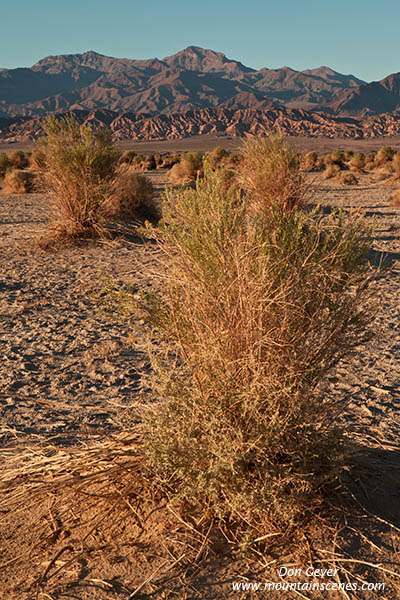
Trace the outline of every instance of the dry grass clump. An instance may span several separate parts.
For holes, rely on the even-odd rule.
[[[42,189],[51,195],[53,202],[51,231],[57,237],[66,237],[70,238],[99,236],[106,232],[104,214],[113,178],[120,156],[119,151],[112,141],[111,134],[108,130],[92,129],[88,126],[80,125],[74,117],[70,116],[58,120],[53,116],[48,116],[43,123],[44,136],[37,141],[37,151],[32,160],[39,175]]]
[[[373,178],[374,180],[380,182],[380,181],[384,181],[392,177],[393,173],[393,169],[390,163],[385,163],[382,167],[374,169]]]
[[[104,213],[113,218],[129,218],[140,215],[151,217],[157,216],[156,207],[154,201],[154,188],[149,178],[125,166],[120,168],[117,172],[112,182],[111,191],[104,209]]]
[[[396,153],[393,157],[392,161],[392,165],[394,173],[395,178],[400,178],[400,153]]]
[[[2,193],[11,194],[23,194],[32,192],[34,188],[35,178],[35,173],[31,172],[31,171],[15,169],[16,170],[7,171],[4,178],[2,185]]]
[[[391,161],[395,153],[394,149],[390,147],[385,146],[381,148],[380,148],[375,157],[375,163],[378,167],[383,165]]]
[[[256,210],[266,210],[278,200],[282,210],[289,212],[295,208],[303,205],[307,200],[308,188],[305,183],[304,176],[301,171],[301,158],[297,151],[288,145],[283,135],[279,133],[266,138],[260,138],[246,141],[241,148],[241,160],[237,170],[237,179],[242,188],[248,195],[251,206]]]
[[[7,154],[1,152],[0,157],[0,179],[2,179],[5,175],[7,171],[10,167],[10,163]]]
[[[177,185],[186,185],[194,182],[198,177],[202,175],[203,169],[203,155],[199,152],[189,152],[182,155],[180,162],[173,165],[168,176],[170,183]]]
[[[270,532],[271,523],[286,528],[294,525],[303,514],[313,511],[320,500],[319,491],[337,476],[346,450],[337,417],[342,409],[341,402],[326,397],[320,385],[326,373],[363,340],[370,317],[366,308],[366,252],[370,242],[361,221],[346,221],[341,212],[324,218],[318,211],[304,212],[294,203],[288,211],[287,181],[283,178],[282,195],[260,201],[261,189],[255,202],[251,190],[245,199],[233,186],[227,192],[217,174],[206,168],[204,179],[198,179],[196,187],[166,192],[162,226],[151,230],[169,261],[164,295],[131,295],[125,289],[117,298],[125,310],[138,312],[160,338],[160,353],[154,357],[154,394],[159,400],[143,407],[143,465],[157,486],[168,491],[169,497],[201,510],[204,517],[221,519],[226,527],[246,529],[254,538]],[[276,155],[276,137],[266,146],[265,140],[245,144],[244,158],[264,170],[267,146],[273,153],[277,174],[288,172],[288,157],[279,144],[282,165]],[[259,162],[258,149],[264,152]]]
[[[358,184],[358,180],[354,174],[347,171],[341,171],[339,175],[340,182],[345,185],[356,185]]]
[[[355,153],[351,158],[349,162],[349,164],[350,168],[358,172],[362,172],[365,166],[365,155],[361,153]]]
[[[311,172],[315,170],[319,169],[318,158],[318,156],[316,152],[309,152],[303,156],[301,162],[302,169],[307,172]]]
[[[208,156],[208,164],[211,169],[216,169],[222,167],[225,161],[229,156],[228,152],[222,147],[218,146],[211,151]]]
[[[329,179],[337,177],[340,173],[341,169],[339,165],[335,163],[331,163],[326,166],[326,167],[322,175],[324,179]]]
[[[19,170],[26,169],[29,165],[29,161],[28,154],[21,150],[16,150],[8,153],[8,158],[11,168]]]

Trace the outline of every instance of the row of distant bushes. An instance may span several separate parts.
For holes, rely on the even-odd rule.
[[[315,152],[311,152],[301,155],[301,168],[306,172],[321,172],[324,179],[336,178],[346,185],[354,185],[358,183],[357,175],[373,172],[374,178],[377,182],[388,179],[396,179],[400,177],[400,153],[385,145],[379,151],[366,154],[350,151],[335,151],[327,154],[319,155]],[[132,150],[127,150],[121,153],[116,160],[120,166],[140,171],[149,171],[157,169],[170,169],[169,180],[172,184],[189,184],[194,182],[198,175],[203,175],[205,159],[212,170],[222,167],[229,169],[235,168],[242,158],[238,153],[228,153],[223,147],[216,147],[209,153],[196,152],[142,155]],[[0,154],[0,183],[5,193],[26,193],[34,190],[35,174],[35,167],[38,157],[37,149],[32,152],[25,152],[21,150],[16,150],[6,154]]]
[[[319,156],[316,152],[309,152],[303,158],[303,169],[308,172],[323,172],[324,179],[337,178],[341,179],[343,183],[350,184],[357,184],[356,174],[360,174],[373,172],[375,181],[380,181],[391,178],[396,179],[400,177],[400,153],[387,146],[383,146],[377,153],[373,152],[366,154],[350,151],[335,151],[331,153]]]

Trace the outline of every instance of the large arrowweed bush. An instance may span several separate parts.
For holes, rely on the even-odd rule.
[[[38,173],[43,191],[50,193],[53,201],[52,214],[54,232],[58,235],[70,237],[98,236],[104,233],[105,227],[104,207],[110,192],[110,187],[120,156],[120,152],[113,142],[110,131],[102,129],[93,129],[89,126],[81,125],[72,115],[59,119],[50,115],[43,122],[44,135],[38,141],[32,160],[34,168]]]
[[[284,201],[276,194],[274,199],[268,198],[268,210],[256,209],[250,192],[247,197],[232,186],[228,190],[217,174],[206,168],[204,179],[198,179],[196,189],[169,190],[165,198],[162,225],[151,230],[168,259],[165,292],[160,295],[119,293],[124,310],[138,312],[161,338],[160,353],[154,359],[154,390],[158,400],[142,408],[145,467],[162,487],[189,505],[203,506],[207,513],[261,535],[273,524],[287,528],[319,502],[319,490],[339,473],[345,453],[344,433],[338,419],[342,402],[325,394],[322,383],[326,374],[363,340],[370,317],[366,304],[368,294],[366,253],[370,241],[362,222],[338,213],[326,217],[316,210],[305,212],[294,204],[288,212],[287,183],[283,187]]]

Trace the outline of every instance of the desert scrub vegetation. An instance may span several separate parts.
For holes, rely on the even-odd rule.
[[[14,150],[8,154],[8,159],[10,164],[13,169],[23,170],[29,166],[29,159],[28,154],[21,150]]]
[[[237,180],[242,189],[248,196],[250,205],[257,211],[265,211],[274,203],[278,201],[283,211],[289,212],[296,207],[301,207],[307,200],[308,189],[301,171],[301,158],[297,151],[287,145],[284,136],[278,133],[266,138],[258,138],[246,141],[241,148],[241,160],[237,170]]]
[[[346,171],[341,171],[339,175],[339,179],[342,184],[350,186],[353,185],[358,185],[358,180],[354,174],[350,172]]]
[[[349,167],[357,172],[362,172],[365,166],[365,155],[361,153],[355,153],[351,158],[349,162]]]
[[[10,167],[10,163],[7,154],[1,152],[0,157],[0,180],[4,177],[7,171]]]
[[[322,175],[324,179],[329,179],[337,177],[341,172],[341,169],[339,165],[335,163],[331,163],[326,166],[326,167]]]
[[[307,152],[302,158],[302,167],[305,172],[311,172],[318,169],[318,156],[316,152]]]
[[[168,259],[164,294],[135,294],[126,289],[110,291],[110,310],[139,314],[159,341],[159,352],[153,356],[153,393],[157,400],[141,408],[143,467],[156,488],[163,490],[174,505],[202,511],[202,520],[215,519],[237,534],[255,538],[271,532],[271,526],[288,530],[321,502],[321,490],[337,477],[346,455],[346,436],[339,419],[344,400],[328,397],[323,390],[324,377],[367,336],[366,329],[371,319],[367,306],[368,295],[366,254],[370,241],[363,222],[338,212],[326,217],[317,209],[303,210],[291,184],[299,180],[299,163],[279,139],[246,142],[243,155],[252,168],[246,194],[233,185],[227,190],[219,176],[206,166],[204,178],[196,180],[196,188],[168,189],[163,207],[163,218],[159,226],[149,229]],[[261,177],[270,151],[267,174],[277,173],[281,185],[272,198]]]
[[[122,165],[118,170],[111,184],[110,192],[104,206],[104,214],[109,217],[116,218],[131,218],[135,216],[145,216],[149,218],[154,218],[160,215],[154,200],[154,188],[149,178],[129,167]]]
[[[182,185],[193,184],[199,176],[201,176],[203,172],[203,154],[199,152],[187,152],[181,157],[180,161],[172,166],[168,178],[171,183],[177,185]]]
[[[2,184],[2,192],[8,194],[23,194],[32,192],[34,189],[35,179],[36,175],[32,171],[15,169],[7,171],[4,177]]]
[[[37,172],[42,190],[51,195],[53,205],[52,209],[53,221],[51,227],[56,237],[74,238],[99,236],[105,233],[105,222],[104,209],[107,205],[113,178],[121,154],[112,141],[111,134],[108,130],[95,129],[82,125],[71,115],[59,120],[52,115],[43,120],[44,137],[39,138],[32,159]]]

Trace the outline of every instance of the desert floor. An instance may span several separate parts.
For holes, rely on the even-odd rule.
[[[131,406],[140,392],[150,393],[146,374],[149,366],[141,323],[136,321],[114,322],[101,312],[99,302],[106,277],[111,277],[118,285],[128,282],[137,290],[161,285],[156,275],[158,254],[152,243],[145,243],[132,231],[109,240],[52,252],[40,251],[35,243],[45,229],[47,197],[36,195],[0,195],[0,315],[1,319],[0,408],[0,449],[6,454],[9,449],[32,446],[43,440],[64,448],[89,443],[91,435],[108,437],[129,422]],[[400,452],[396,450],[400,431],[400,338],[399,334],[400,278],[400,208],[390,205],[391,185],[372,183],[366,174],[357,186],[349,187],[330,181],[314,180],[313,195],[322,205],[362,208],[373,227],[373,247],[371,251],[371,269],[376,275],[373,285],[379,305],[373,341],[361,348],[357,356],[342,363],[329,379],[329,392],[347,401],[343,418],[362,441],[365,452],[351,484],[358,503],[367,511],[355,523],[347,522],[341,528],[353,526],[360,532],[351,540],[350,528],[344,534],[352,547],[353,559],[376,563],[391,571],[400,572],[400,467]],[[163,544],[148,540],[142,546],[126,542],[122,550],[117,539],[109,540],[100,553],[93,553],[48,581],[48,586],[30,587],[63,545],[34,550],[20,562],[11,562],[23,544],[7,526],[0,525],[0,597],[9,599],[102,598],[278,598],[280,592],[256,593],[232,591],[232,581],[265,581],[270,576],[266,559],[228,559],[224,556],[208,557],[196,568],[173,564],[178,555],[167,556]],[[399,598],[393,583],[396,579],[374,568],[356,576],[372,581],[386,581],[385,593],[363,592],[347,598]],[[154,171],[151,176],[160,192],[164,173]],[[275,556],[272,569],[291,560],[289,556]],[[159,567],[159,571],[134,595],[130,595]],[[347,597],[324,595],[308,596],[302,598]],[[331,548],[328,534],[324,538],[327,547]],[[291,592],[281,597],[300,597]],[[343,535],[339,528],[331,537]]]
[[[122,150],[130,149],[140,154],[149,154],[197,151],[202,152],[208,152],[219,145],[230,151],[235,151],[242,145],[242,138],[223,134],[211,134],[209,135],[196,135],[181,139],[171,140],[159,140],[144,141],[124,140],[116,141]],[[381,136],[373,138],[358,139],[348,138],[335,138],[300,136],[286,136],[292,145],[302,152],[314,151],[320,154],[341,150],[351,150],[364,153],[376,152],[383,146],[389,146],[400,151],[400,136]],[[0,140],[0,152],[8,152],[21,149],[27,151],[33,148],[34,142],[29,140],[12,143]]]

